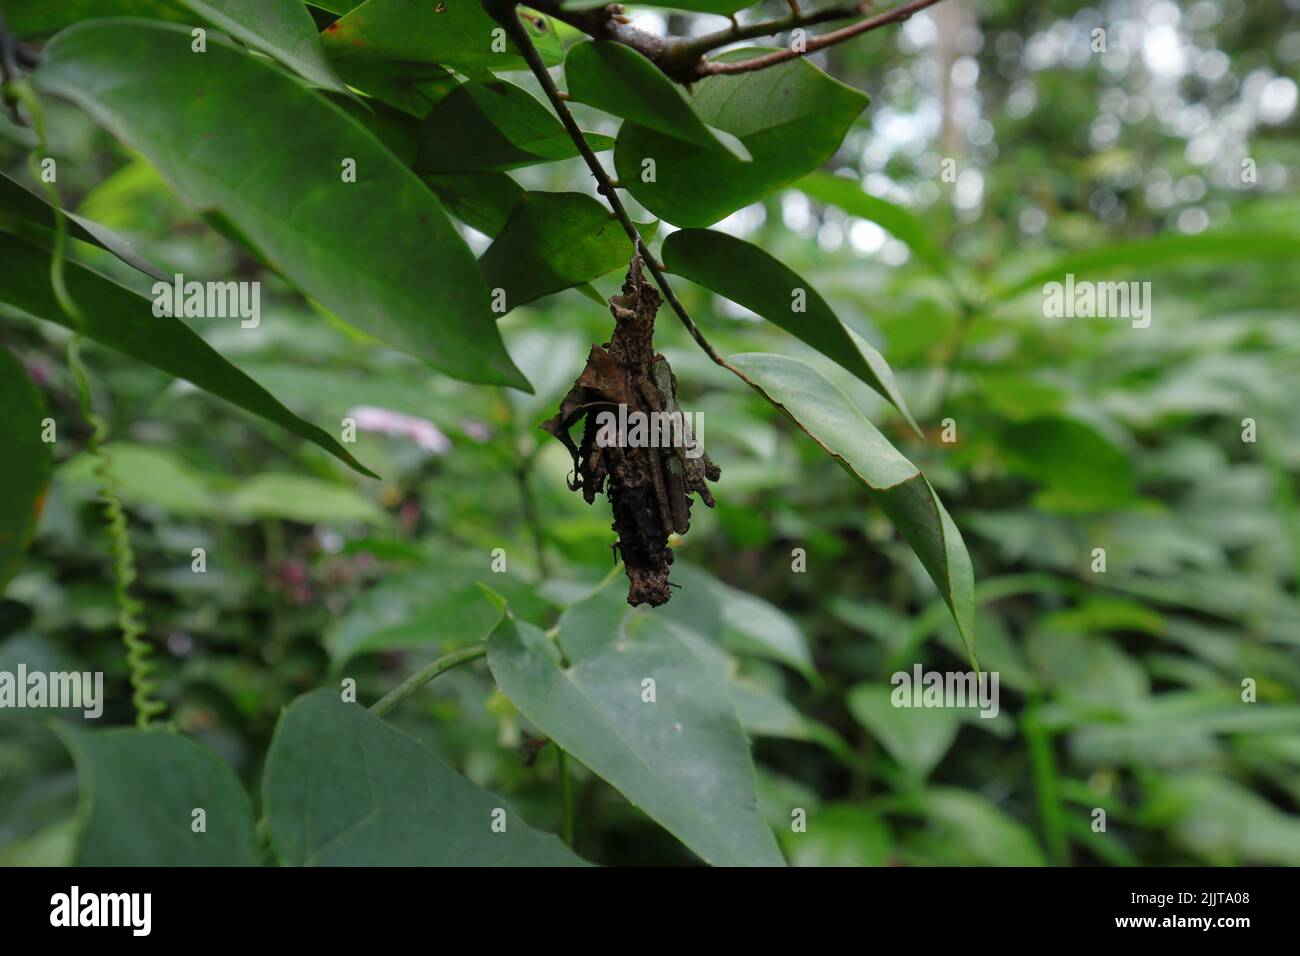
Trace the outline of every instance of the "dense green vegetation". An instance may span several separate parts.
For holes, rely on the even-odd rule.
[[[811,55],[750,72],[711,75],[688,57],[654,64],[627,45],[584,37],[585,15],[546,6],[523,21],[493,2],[0,2],[16,50],[6,52],[13,115],[0,118],[0,671],[103,671],[103,717],[0,708],[0,863],[563,864],[1029,865],[1300,864],[1300,430],[1298,6],[1291,2],[949,0]],[[615,323],[610,309],[635,251],[523,54],[545,64],[652,255],[719,365],[665,303],[654,336],[720,476],[672,544],[671,601],[632,610],[606,497],[583,501],[566,447],[542,430]],[[968,671],[974,659],[1000,682],[998,714],[891,706],[893,673]],[[787,4],[684,0],[629,9],[645,31],[692,37],[790,15]],[[259,318],[158,315],[152,286],[179,273],[187,279],[260,282]],[[1147,314],[1097,319],[1051,315],[1045,285],[1070,282],[1145,282]],[[714,55],[705,64],[732,65],[789,45],[787,29]],[[105,521],[104,474],[123,513]]]

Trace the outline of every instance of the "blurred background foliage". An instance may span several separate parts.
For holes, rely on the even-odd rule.
[[[831,187],[817,178],[736,213],[720,227],[755,242],[806,277],[890,361],[926,437],[920,441],[882,399],[788,335],[680,279],[680,295],[721,353],[763,350],[799,355],[834,379],[930,478],[963,532],[977,571],[980,664],[1001,676],[999,717],[888,707],[889,674],[902,668],[965,669],[955,629],[921,565],[846,473],[749,390],[707,361],[665,311],[658,332],[687,409],[704,412],[706,446],[723,471],[716,511],[696,506],[690,534],[678,542],[672,613],[724,653],[758,765],[761,807],[795,865],[1300,863],[1300,521],[1297,512],[1300,281],[1292,264],[1213,256],[1186,260],[1165,239],[1182,235],[1299,234],[1297,75],[1300,70],[1300,3],[1290,0],[948,1],[902,25],[832,49],[815,61],[874,100],[827,168],[908,209],[937,253],[930,261],[877,224],[827,202]],[[256,330],[225,319],[190,324],[292,409],[331,431],[349,414],[361,423],[355,455],[384,478],[372,482],[255,418],[100,346],[86,348],[142,570],[139,585],[172,719],[256,784],[279,710],[303,691],[354,676],[367,704],[433,657],[479,639],[475,581],[506,595],[520,617],[547,625],[612,569],[610,511],[566,490],[569,456],[539,428],[611,325],[610,314],[574,290],[513,311],[500,325],[537,395],[452,382],[316,312],[172,197],[156,173],[70,108],[51,106],[50,127],[65,205],[122,233],[165,271],[263,280],[263,319]],[[60,328],[6,314],[0,332],[43,391],[59,427],[58,466],[31,553],[0,603],[0,661],[106,671],[111,723],[132,719],[103,536]],[[477,665],[449,672],[390,717],[476,782],[510,797],[535,827],[559,829],[556,761]],[[78,786],[65,749],[39,716],[0,713],[0,863],[62,862],[68,851]],[[1042,266],[1127,243],[1098,278],[1152,282],[1153,322],[1043,318],[1041,282],[1007,293]],[[695,858],[604,783],[578,767],[577,852],[601,864],[679,864]],[[529,188],[593,190],[576,160],[516,172]],[[22,179],[28,132],[0,120],[0,167]],[[723,19],[633,10],[643,24],[682,33],[718,28]],[[139,278],[106,253],[78,248],[87,263],[139,288]],[[576,106],[586,129],[613,134],[608,116]],[[816,825],[791,833],[792,807],[806,808]],[[190,571],[196,547],[207,549],[207,573]],[[1095,27],[1107,29],[1107,53],[1090,49]],[[1243,679],[1256,682],[1258,702],[1241,703]],[[792,572],[793,548],[806,549],[807,572]],[[508,571],[491,573],[494,548],[504,548]],[[1106,572],[1092,572],[1093,548],[1106,549]],[[1242,441],[1244,418],[1256,421],[1257,442]],[[622,280],[616,273],[596,284],[607,297]]]

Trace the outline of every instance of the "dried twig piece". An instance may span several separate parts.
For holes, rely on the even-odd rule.
[[[688,532],[692,492],[711,508],[715,502],[706,482],[719,480],[720,470],[706,455],[676,401],[676,380],[666,359],[653,351],[654,320],[663,299],[644,278],[640,256],[633,257],[621,294],[609,300],[616,325],[609,343],[592,347],[586,366],[562,402],[558,414],[540,426],[565,444],[574,460],[574,476],[569,488],[581,491],[588,504],[603,490],[611,503],[618,548],[629,580],[628,603],[660,605],[670,600],[668,570],[673,558],[668,535]],[[583,420],[582,440],[575,444],[569,430]],[[639,423],[629,432],[628,421]]]

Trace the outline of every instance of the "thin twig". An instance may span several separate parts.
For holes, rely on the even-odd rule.
[[[484,8],[505,30],[518,49],[546,94],[566,130],[582,156],[598,185],[598,191],[606,198],[629,238],[669,304],[691,336],[712,361],[749,381],[741,372],[720,356],[691,319],[671,288],[659,264],[651,254],[606,173],[565,103],[529,35],[516,14],[516,3],[511,0],[482,0]]]
[[[528,5],[595,38],[617,42],[632,47],[652,61],[670,78],[680,83],[692,83],[710,76],[749,72],[772,66],[819,50],[891,23],[902,21],[940,0],[914,0],[894,9],[835,31],[808,40],[801,50],[787,49],[736,63],[713,63],[704,58],[713,51],[736,41],[772,36],[795,29],[864,15],[868,2],[804,12],[792,2],[790,15],[743,26],[733,19],[729,28],[697,37],[652,34],[633,26],[623,14],[623,7],[617,3],[575,10],[565,9],[561,0],[533,0]],[[499,0],[484,0],[484,6],[499,6]]]
[[[919,11],[935,4],[940,0],[914,0],[902,6],[846,27],[809,39],[801,50],[785,49],[743,61],[726,63],[710,62],[701,63],[697,68],[700,76],[737,74],[764,69],[820,50],[889,24],[906,20]]]
[[[837,20],[849,19],[863,15],[866,4],[862,4],[830,8],[804,13],[795,8],[791,15],[759,23],[743,25],[734,24],[729,28],[700,36],[680,39],[682,51],[701,58],[716,49],[737,41],[772,36],[797,28],[816,25]]]
[[[569,25],[596,39],[610,40],[632,47],[656,64],[669,77],[680,83],[694,82],[706,75],[700,72],[707,54],[718,48],[740,40],[771,36],[794,29],[839,20],[851,19],[863,15],[866,3],[847,4],[816,11],[802,12],[795,6],[789,16],[742,26],[733,18],[729,28],[697,37],[651,34],[632,25],[623,14],[623,7],[617,3],[575,10],[563,8],[560,0],[532,0],[528,6]]]

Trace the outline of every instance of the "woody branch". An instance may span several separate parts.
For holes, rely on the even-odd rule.
[[[734,22],[729,28],[697,37],[652,34],[633,25],[625,15],[621,4],[575,10],[564,9],[561,0],[535,0],[528,5],[595,38],[618,42],[637,50],[653,62],[670,78],[681,83],[690,83],[714,75],[742,73],[765,68],[817,51],[890,24],[904,21],[940,0],[914,0],[829,33],[810,38],[797,51],[792,48],[737,62],[717,63],[706,59],[709,53],[733,42],[770,36],[824,23],[866,16],[870,2],[830,7],[806,13],[793,4],[790,15],[743,26]],[[484,0],[486,6],[513,5]]]

